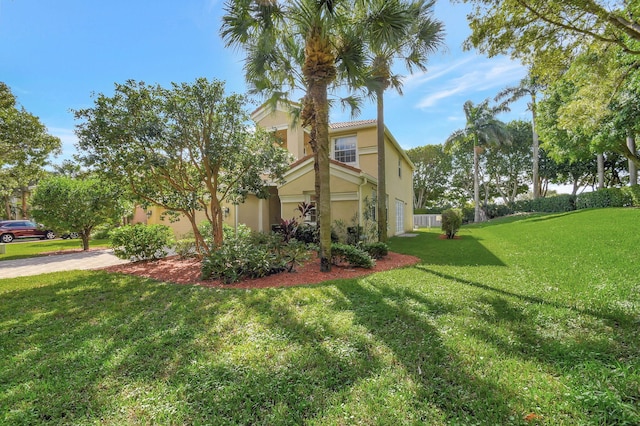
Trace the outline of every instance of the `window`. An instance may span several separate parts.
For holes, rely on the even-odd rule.
[[[402,176],[402,167],[401,160],[399,157],[398,162],[398,177],[401,178]]]
[[[336,138],[334,141],[334,154],[333,158],[337,161],[348,164],[357,164],[357,141],[355,136],[351,136],[347,137]]]

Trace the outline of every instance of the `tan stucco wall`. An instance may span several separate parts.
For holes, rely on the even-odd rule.
[[[260,119],[255,123],[267,130],[274,129],[278,129],[277,135],[286,140],[286,149],[297,159],[304,157],[304,131],[299,127],[291,127],[291,120],[287,112],[279,110],[278,110],[264,114],[260,114]],[[286,127],[286,137],[283,137],[283,132]]]

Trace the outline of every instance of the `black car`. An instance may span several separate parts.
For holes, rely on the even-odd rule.
[[[29,238],[50,239],[56,238],[54,231],[47,229],[29,220],[6,220],[4,221],[0,221],[0,242],[5,243],[11,243],[14,239]]]

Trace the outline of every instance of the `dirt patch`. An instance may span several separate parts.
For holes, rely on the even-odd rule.
[[[147,261],[111,266],[103,269],[110,272],[117,272],[155,279],[162,281],[180,284],[194,284],[209,287],[251,289],[256,288],[283,287],[317,283],[330,280],[352,278],[363,276],[377,272],[408,266],[421,262],[418,257],[389,252],[388,256],[376,261],[376,266],[372,269],[355,268],[343,266],[332,266],[331,272],[320,272],[319,259],[315,259],[301,266],[297,267],[295,272],[276,274],[261,278],[247,280],[233,284],[225,284],[216,280],[200,280],[200,263],[193,259],[180,259],[177,255],[155,261]]]

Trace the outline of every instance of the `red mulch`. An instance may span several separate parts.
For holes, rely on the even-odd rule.
[[[378,272],[402,267],[418,263],[420,259],[414,256],[389,252],[385,258],[376,261],[376,266],[372,269],[355,268],[344,266],[338,266],[332,265],[331,272],[320,272],[319,260],[315,259],[301,266],[297,266],[295,272],[289,273],[285,272],[256,279],[251,279],[232,284],[225,284],[216,280],[200,280],[200,262],[193,259],[180,259],[177,255],[155,261],[146,261],[119,265],[103,268],[107,271],[129,274],[180,284],[193,284],[210,287],[246,289],[257,288],[280,287],[319,283],[325,281],[337,279],[354,278]]]

